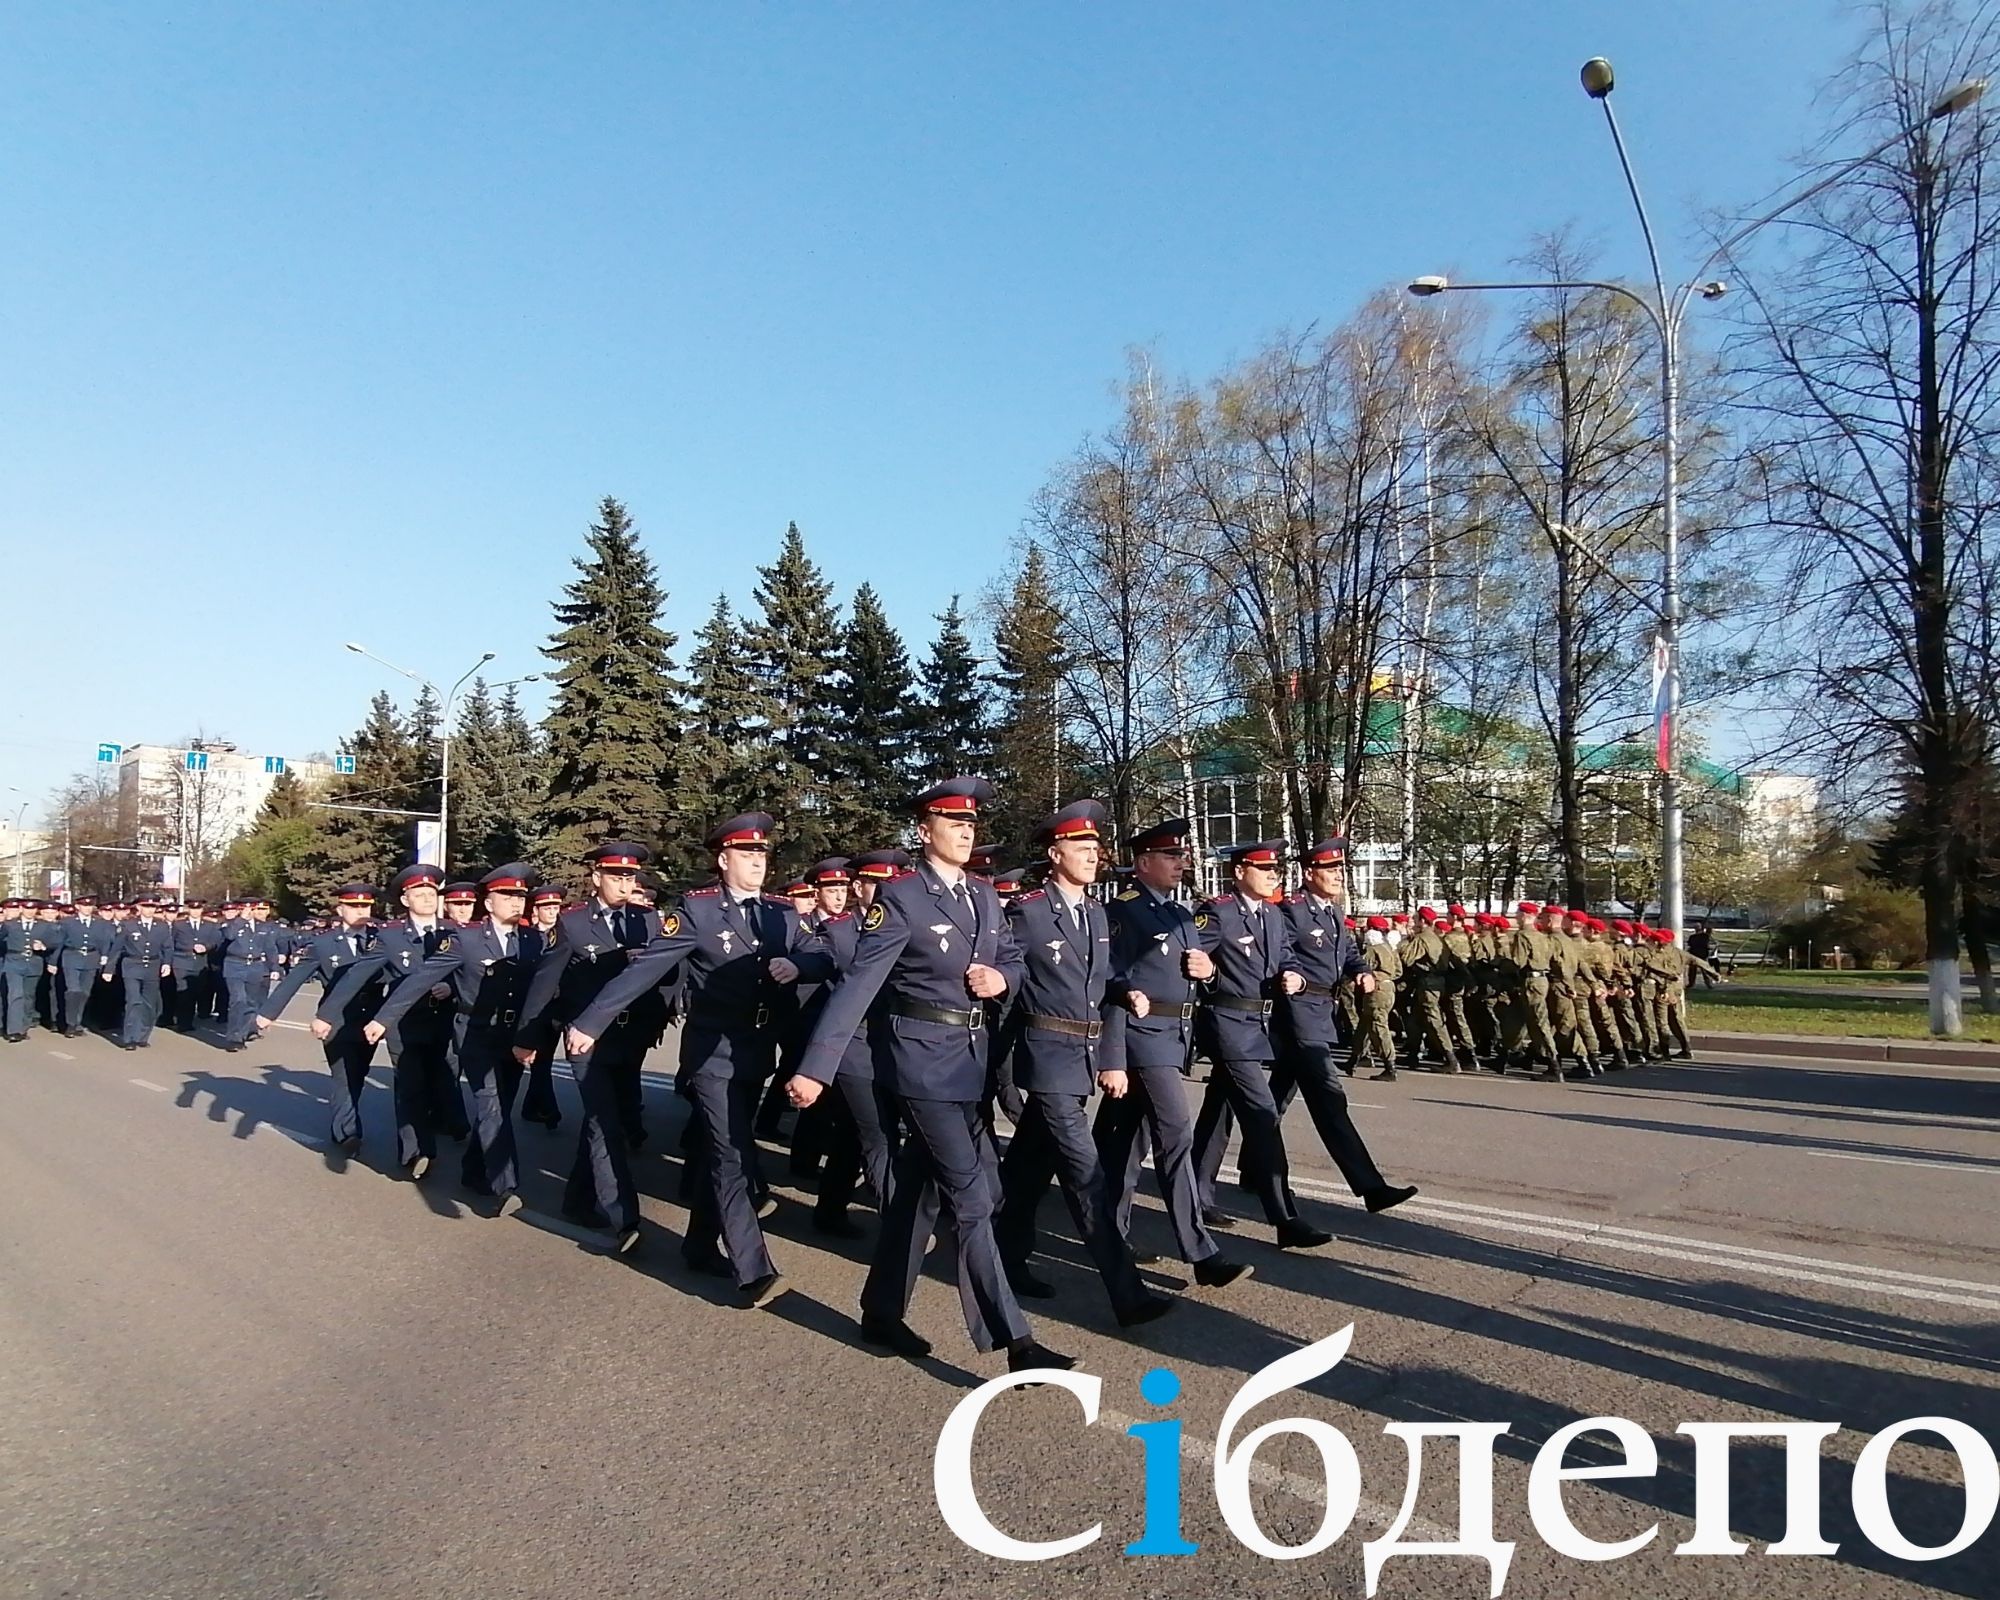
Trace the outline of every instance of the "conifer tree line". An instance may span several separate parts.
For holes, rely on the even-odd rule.
[[[1045,738],[1009,732],[1008,715],[1034,715],[1041,703],[1020,684],[1036,670],[1004,635],[997,665],[977,655],[971,616],[954,596],[917,660],[866,582],[842,604],[792,523],[743,607],[718,594],[687,645],[662,622],[670,599],[630,509],[611,496],[598,504],[543,648],[552,695],[540,723],[530,722],[514,689],[475,681],[454,714],[448,856],[455,875],[525,857],[556,879],[580,884],[587,846],[612,834],[648,843],[668,884],[700,881],[710,864],[700,841],[714,821],[739,810],[765,810],[782,820],[776,866],[790,871],[828,855],[902,841],[910,797],[930,781],[963,772],[989,773],[1013,788],[1007,753],[1018,752],[1025,792],[1047,799],[1052,781]],[[406,711],[378,693],[361,725],[338,746],[356,767],[309,797],[289,775],[276,786],[255,829],[235,847],[223,871],[235,887],[273,893],[293,912],[317,906],[343,881],[383,882],[411,858],[415,816],[437,812],[441,774],[440,709],[427,690]]]

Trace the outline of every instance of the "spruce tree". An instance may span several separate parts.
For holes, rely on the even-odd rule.
[[[1062,678],[1067,658],[1062,631],[1063,617],[1055,601],[1042,552],[1031,544],[1013,586],[1001,606],[995,630],[995,682],[1000,704],[994,739],[996,779],[1001,788],[1000,807],[990,836],[1019,844],[1061,800],[1066,764],[1060,723]]]
[[[988,688],[981,674],[957,595],[953,596],[946,612],[938,616],[939,631],[918,671],[922,693],[915,706],[913,737],[916,788],[960,774],[987,774],[993,766],[987,708]]]
[[[742,802],[773,813],[782,827],[776,865],[785,871],[826,854],[834,842],[826,809],[827,787],[837,767],[833,681],[841,643],[840,623],[831,599],[832,587],[807,555],[796,523],[789,525],[776,562],[760,570],[755,596],[759,614],[747,627],[745,640],[759,693],[757,715],[763,748],[755,795]],[[728,808],[728,797],[716,796],[719,807]]]
[[[744,630],[725,595],[718,595],[708,618],[696,634],[689,665],[691,678],[687,716],[679,751],[681,816],[662,853],[662,873],[684,882],[700,878],[711,864],[700,842],[708,828],[726,812],[759,806],[765,780],[759,772],[762,694],[744,644]]]
[[[460,707],[458,732],[454,735],[451,798],[452,860],[454,873],[469,873],[476,866],[490,867],[522,858],[527,852],[538,797],[533,735],[521,710],[512,684],[497,702],[483,680],[477,680]]]
[[[913,678],[904,644],[884,612],[873,588],[865,583],[855,592],[834,686],[837,772],[828,793],[827,817],[837,848],[855,851],[883,846],[901,834],[913,785]]]
[[[273,897],[280,917],[296,918],[319,909],[301,898],[291,887],[291,864],[313,844],[317,831],[305,788],[289,769],[276,778],[250,830],[235,840],[222,858],[202,870],[193,887],[212,900],[234,894],[255,893]]]
[[[539,819],[544,871],[565,872],[592,842],[611,834],[662,845],[669,826],[681,697],[671,654],[677,639],[659,625],[666,597],[625,506],[607,496],[586,535],[587,555],[576,560],[577,575],[554,608],[558,629],[543,652],[557,666],[550,676],[557,688],[544,723],[548,788]]]

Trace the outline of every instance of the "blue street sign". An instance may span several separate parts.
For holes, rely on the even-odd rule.
[[[96,758],[99,763],[114,763],[118,761],[122,753],[122,745],[115,743],[103,742],[98,745]]]
[[[267,774],[282,775],[285,770],[285,758],[278,756],[267,756],[263,758],[264,770]]]
[[[337,774],[346,775],[353,775],[356,771],[356,758],[352,755],[337,755],[334,759],[334,769]]]
[[[208,758],[208,753],[204,751],[189,751],[184,753],[184,767],[188,772],[203,773],[207,770]]]

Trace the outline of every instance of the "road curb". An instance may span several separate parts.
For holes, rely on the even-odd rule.
[[[1958,1044],[1917,1040],[1876,1040],[1844,1037],[1712,1032],[1691,1032],[1691,1043],[1701,1051],[1810,1057],[1821,1059],[1907,1064],[1990,1067],[2000,1069],[2000,1045]]]

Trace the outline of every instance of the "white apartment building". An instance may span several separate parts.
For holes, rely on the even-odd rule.
[[[124,747],[116,762],[120,838],[136,849],[141,865],[149,860],[168,866],[177,857],[185,873],[215,860],[252,827],[273,784],[286,771],[311,786],[332,777],[333,768],[327,762],[242,753],[227,741],[206,741],[190,747],[143,744]]]

